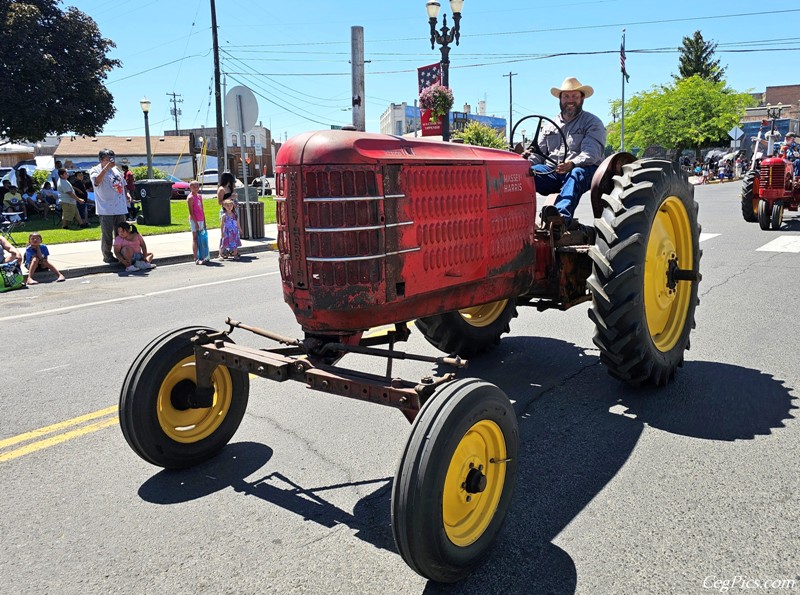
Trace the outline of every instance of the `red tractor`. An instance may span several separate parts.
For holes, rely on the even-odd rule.
[[[768,154],[761,159],[753,158],[753,167],[744,175],[741,196],[741,205],[743,217],[747,222],[758,222],[761,230],[777,230],[781,227],[785,210],[797,212],[800,205],[800,177],[794,177],[793,162],[775,154],[772,139],[776,136],[773,123],[773,131],[767,134],[768,142]]]
[[[699,225],[692,187],[679,169],[666,160],[639,160],[623,153],[612,156],[599,168],[591,189],[594,229],[566,229],[560,217],[539,223],[535,182],[527,160],[509,151],[351,131],[320,131],[300,135],[283,144],[275,161],[279,262],[285,300],[305,333],[303,338],[293,338],[228,319],[224,331],[193,327],[166,333],[147,346],[133,363],[122,388],[119,408],[122,431],[131,448],[146,461],[167,468],[189,467],[213,457],[229,442],[243,417],[248,398],[250,373],[279,382],[293,380],[319,391],[397,408],[414,424],[395,476],[391,501],[393,534],[401,556],[418,573],[434,581],[457,582],[484,558],[500,530],[515,486],[519,447],[517,419],[510,400],[496,385],[450,373],[413,380],[398,378],[391,372],[394,359],[409,359],[457,368],[498,342],[521,306],[563,310],[590,300],[595,343],[611,376],[634,385],[666,385],[682,364],[694,321],[700,275]],[[397,351],[395,344],[408,338],[411,320],[428,341],[447,355],[434,357]],[[386,359],[386,374],[376,375],[344,367],[338,362],[350,352]],[[240,328],[282,345],[260,349],[238,346],[230,338]],[[371,336],[364,332],[379,325],[393,325],[385,335]],[[536,366],[536,350],[531,346],[531,366]]]

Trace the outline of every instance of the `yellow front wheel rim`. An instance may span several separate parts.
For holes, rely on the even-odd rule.
[[[232,402],[233,384],[229,370],[223,366],[217,366],[212,375],[212,381],[215,391],[212,407],[199,409],[185,408],[181,403],[180,394],[196,385],[195,359],[193,355],[183,359],[170,369],[160,386],[157,401],[157,411],[158,421],[165,434],[174,441],[182,443],[194,443],[213,435],[225,419]]]
[[[645,312],[649,333],[656,348],[663,352],[668,352],[676,345],[684,329],[691,297],[691,282],[679,282],[670,288],[669,276],[670,266],[692,271],[694,264],[692,236],[692,228],[687,211],[679,198],[671,196],[662,203],[653,221],[648,240],[644,274],[644,294]]]
[[[456,546],[465,547],[477,541],[488,527],[497,510],[502,493],[505,478],[506,443],[502,430],[493,420],[482,420],[471,427],[459,442],[448,467],[443,492],[443,522],[447,537]],[[477,485],[484,488],[479,492]]]
[[[503,300],[486,304],[458,310],[460,314],[469,325],[476,327],[485,327],[490,325],[498,319],[506,307],[508,300]]]

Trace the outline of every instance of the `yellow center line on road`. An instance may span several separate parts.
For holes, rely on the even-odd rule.
[[[109,427],[118,423],[117,406],[113,406],[93,412],[12,437],[0,440],[0,450],[22,443],[28,442],[30,443],[15,449],[0,453],[0,463],[11,460],[30,453]],[[87,425],[86,422],[109,416],[113,416]],[[64,432],[42,439],[40,437],[63,431]]]
[[[116,415],[111,418],[107,419],[75,429],[71,431],[56,435],[46,439],[31,443],[16,449],[0,454],[0,463],[8,461],[30,453],[35,452],[84,435],[109,427],[118,423],[118,418]]]

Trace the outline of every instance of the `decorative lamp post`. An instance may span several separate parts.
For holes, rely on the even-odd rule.
[[[450,5],[453,15],[454,27],[447,28],[446,13],[443,17],[443,24],[439,32],[436,28],[440,7],[440,3],[434,0],[429,0],[426,5],[430,26],[430,33],[431,49],[435,48],[436,43],[440,44],[442,75],[442,83],[443,87],[449,87],[449,44],[455,41],[455,45],[459,45],[461,12],[465,0],[450,0]],[[443,117],[442,130],[442,137],[445,142],[450,140],[449,112]]]
[[[145,97],[140,100],[140,105],[144,115],[147,159],[147,173],[148,179],[153,179],[152,157],[149,127],[149,113],[151,104],[150,100]]]

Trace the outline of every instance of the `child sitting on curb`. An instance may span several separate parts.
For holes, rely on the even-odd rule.
[[[65,282],[65,278],[53,264],[48,261],[49,251],[46,245],[42,241],[41,233],[33,232],[29,235],[29,242],[25,252],[25,264],[28,270],[28,274],[27,285],[34,285],[39,283],[33,277],[34,273],[38,270],[44,269],[52,271],[57,277],[56,282]]]
[[[143,238],[138,232],[136,226],[127,222],[123,222],[118,224],[116,228],[117,236],[114,240],[113,246],[115,255],[119,262],[125,266],[125,272],[134,272],[138,270],[146,270],[156,268],[156,264],[152,264],[153,254],[148,252]]]

